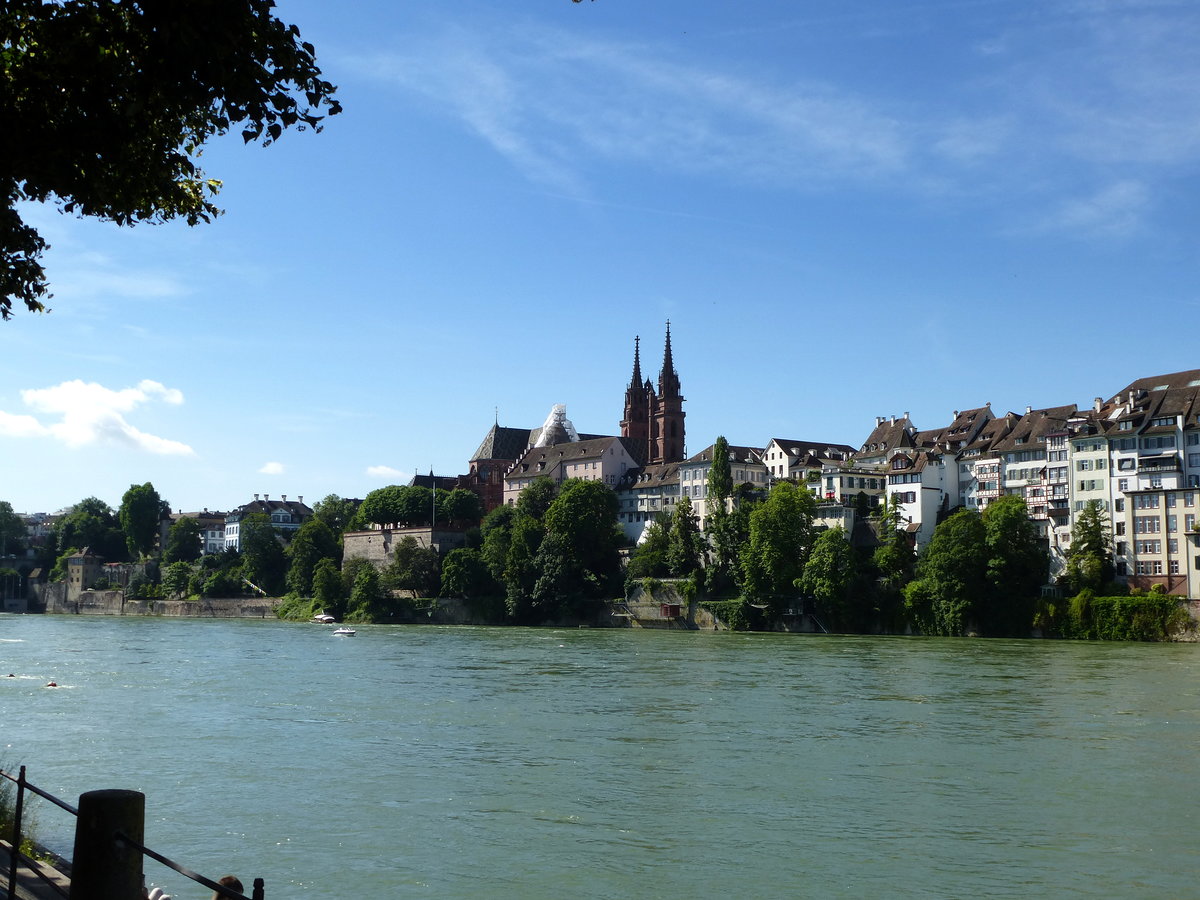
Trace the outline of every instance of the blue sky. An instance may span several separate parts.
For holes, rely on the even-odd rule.
[[[21,313],[0,328],[0,496],[20,511],[52,511],[92,494],[116,505],[130,484],[151,481],[175,509],[230,509],[258,494],[358,496],[421,471],[458,474],[492,423],[533,428],[560,401],[581,432],[616,433],[636,335],[642,336],[644,372],[657,375],[668,318],[685,398],[689,453],[723,434],[733,443],[763,446],[773,437],[861,444],[878,416],[909,412],[921,429],[949,423],[953,410],[991,403],[996,412],[1090,401],[1142,376],[1199,367],[1200,11],[1192,0],[1000,0],[993,2],[638,0],[424,3],[282,1],[280,16],[299,25],[346,109],[319,134],[289,134],[267,150],[228,135],[205,148],[204,170],[222,181],[223,217],[210,226],[114,226],[27,208],[53,246],[45,260],[55,295],[50,316]]]

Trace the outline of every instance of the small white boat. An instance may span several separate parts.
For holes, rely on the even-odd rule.
[[[334,616],[326,614],[321,614],[317,615],[314,615],[311,621],[318,624],[332,624],[335,620]]]
[[[356,630],[348,627],[340,627],[332,632],[334,635],[341,636],[353,636],[356,634]]]

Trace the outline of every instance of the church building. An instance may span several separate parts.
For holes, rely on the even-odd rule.
[[[643,383],[640,362],[640,337],[635,337],[635,352],[632,377],[625,394],[624,414],[620,424],[621,437],[626,438],[636,456],[643,465],[678,462],[684,459],[685,446],[683,401],[679,377],[673,363],[669,320],[667,324],[663,363],[656,388],[647,377]]]

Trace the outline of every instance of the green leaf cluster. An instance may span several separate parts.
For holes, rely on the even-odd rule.
[[[197,162],[207,140],[237,127],[245,141],[275,142],[287,128],[320,130],[324,116],[340,112],[334,86],[322,77],[312,45],[301,40],[299,29],[274,17],[274,0],[189,0],[180,4],[129,0],[6,0],[0,7],[0,155],[0,317],[9,318],[14,300],[41,311],[48,292],[40,257],[47,245],[37,230],[22,220],[18,203],[56,201],[63,211],[128,225],[181,218],[190,225],[209,221],[221,212],[213,202],[221,183],[203,173]]]

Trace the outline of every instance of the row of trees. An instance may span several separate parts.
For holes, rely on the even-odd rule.
[[[929,634],[959,634],[969,631],[991,634],[1027,635],[1033,626],[1049,562],[1045,546],[1019,497],[1003,497],[981,513],[969,509],[956,512],[937,527],[932,540],[918,559],[901,523],[899,507],[885,504],[871,523],[876,539],[873,550],[858,549],[844,528],[815,528],[818,503],[812,493],[790,482],[777,483],[763,499],[733,488],[725,440],[717,439],[708,484],[707,540],[698,534],[689,500],[684,497],[671,516],[652,523],[628,567],[631,578],[674,576],[703,584],[710,597],[736,597],[760,612],[755,618],[763,624],[790,608],[804,606],[831,627],[846,630],[913,630]],[[1111,558],[1102,556],[1108,542],[1096,509],[1080,519],[1085,531],[1074,543],[1073,570],[1077,577],[1111,578]]]

